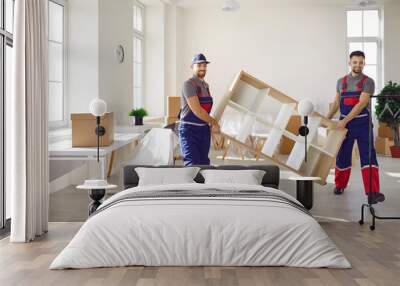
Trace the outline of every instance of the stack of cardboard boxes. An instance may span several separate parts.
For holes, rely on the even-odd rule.
[[[377,154],[387,155],[391,155],[390,149],[391,148],[389,147],[394,145],[392,133],[391,129],[384,123],[379,123],[378,134],[378,136],[375,141],[375,147]]]
[[[180,109],[180,96],[168,96],[167,103],[167,113],[166,124],[168,125],[178,121],[178,116]]]

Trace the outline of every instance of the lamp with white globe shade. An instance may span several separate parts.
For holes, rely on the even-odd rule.
[[[107,109],[107,105],[105,101],[101,99],[97,98],[91,101],[89,105],[89,112],[95,116],[101,116],[105,114]]]
[[[314,109],[314,105],[309,100],[305,99],[304,99],[300,101],[298,105],[298,113],[303,116],[307,116],[311,114],[312,113]]]
[[[105,101],[101,99],[97,98],[93,100],[92,100],[89,105],[89,110],[92,115],[96,116],[96,127],[95,132],[97,136],[97,161],[99,162],[99,143],[100,136],[104,135],[106,131],[104,127],[100,125],[100,118],[105,114],[107,109],[107,105]]]
[[[300,126],[299,131],[300,135],[305,137],[305,162],[307,162],[307,136],[309,132],[309,130],[307,126],[308,122],[308,116],[312,113],[314,109],[314,105],[309,100],[305,99],[302,99],[298,104],[298,112],[302,117],[303,115],[303,121],[304,125]]]

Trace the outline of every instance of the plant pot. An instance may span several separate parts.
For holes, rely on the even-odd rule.
[[[390,146],[391,156],[394,158],[400,158],[400,146]]]
[[[143,117],[135,116],[135,125],[143,125]]]

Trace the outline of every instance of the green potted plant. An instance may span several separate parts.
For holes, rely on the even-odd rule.
[[[391,81],[390,80],[382,90],[378,96],[375,107],[375,112],[380,123],[385,123],[391,129],[394,141],[394,145],[390,147],[392,157],[396,158],[400,158],[400,136],[399,132],[400,120],[400,85]],[[390,95],[396,97],[388,98],[380,98],[381,95]]]
[[[135,125],[143,125],[143,117],[147,116],[148,115],[147,111],[143,108],[136,108],[138,109],[133,109],[129,112],[129,116],[135,117]]]

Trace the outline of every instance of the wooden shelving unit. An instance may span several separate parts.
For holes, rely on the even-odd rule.
[[[224,129],[221,130],[223,136],[251,152],[256,153],[248,145],[244,144],[246,140],[251,134],[252,127],[256,121],[270,130],[268,137],[259,155],[261,157],[266,157],[290,170],[295,172],[302,176],[313,177],[319,177],[322,179],[318,183],[325,184],[330,169],[336,157],[338,151],[345,137],[347,131],[333,128],[335,123],[315,111],[309,118],[309,122],[308,126],[310,131],[308,137],[307,162],[305,162],[305,142],[304,137],[297,135],[286,130],[287,125],[292,115],[297,115],[297,101],[262,81],[243,71],[240,71],[233,82],[230,88],[216,109],[214,114],[217,120],[224,120],[224,112],[228,106],[242,115],[239,129],[235,135],[224,133]],[[283,136],[296,142],[286,160],[279,159],[277,154]],[[328,136],[323,146],[316,145],[317,130],[321,127],[328,128]],[[278,110],[274,120],[269,120],[265,110],[268,109]]]

